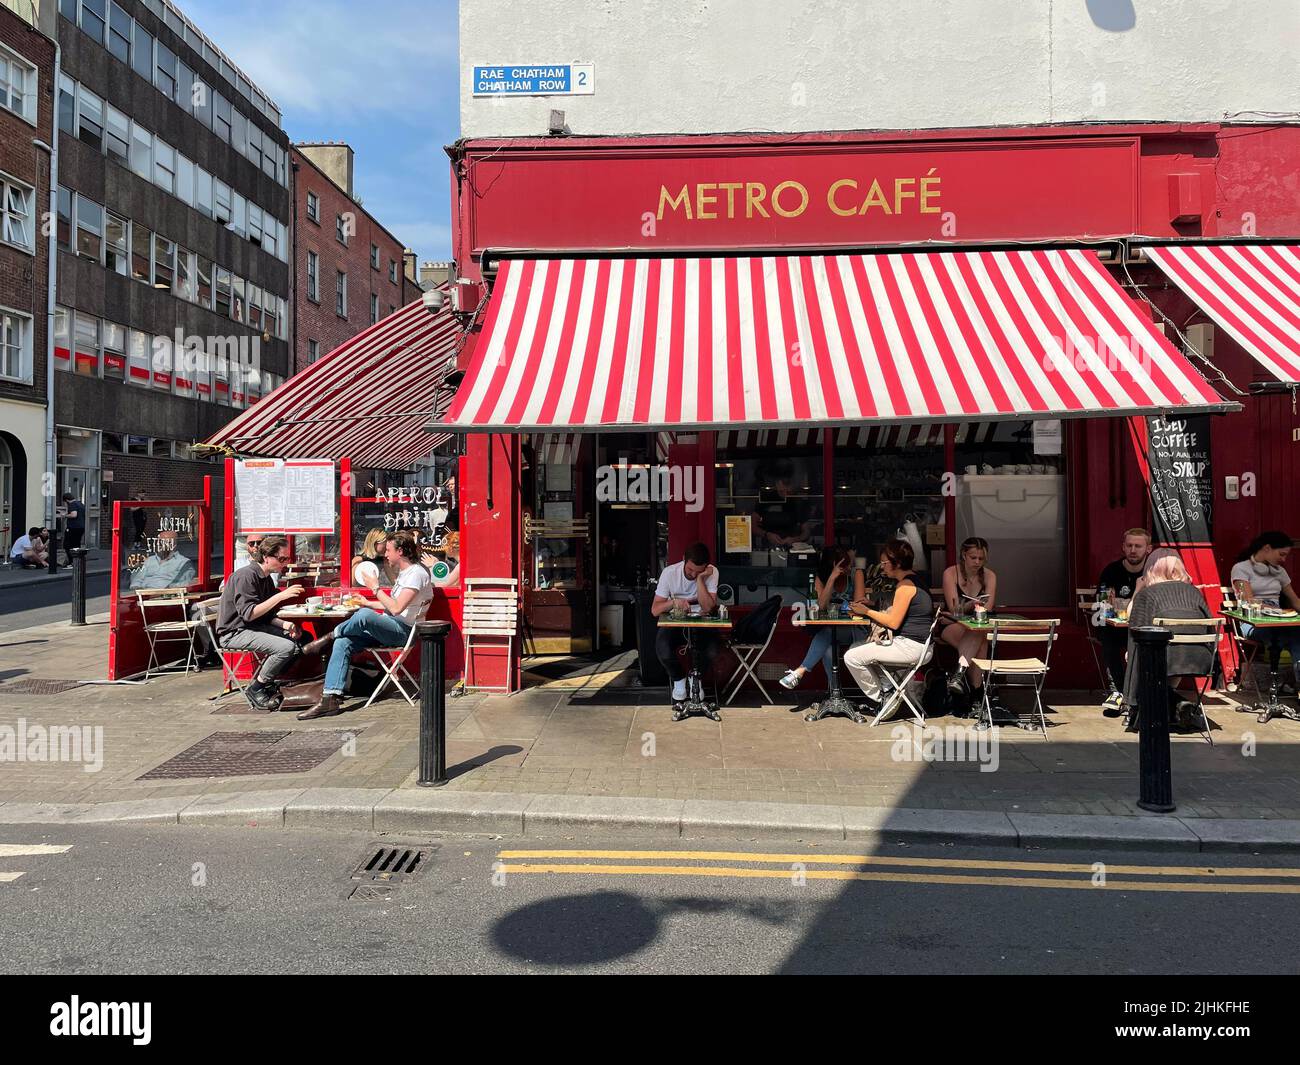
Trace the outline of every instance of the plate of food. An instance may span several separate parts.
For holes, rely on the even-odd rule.
[[[1274,618],[1293,618],[1300,617],[1300,613],[1293,609],[1287,609],[1269,606],[1262,609],[1261,613],[1264,616]]]

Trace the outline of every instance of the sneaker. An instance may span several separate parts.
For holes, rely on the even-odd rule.
[[[801,678],[799,674],[794,670],[788,670],[783,677],[780,678],[779,682],[782,687],[788,690],[793,690],[799,685]]]
[[[1122,712],[1122,695],[1116,691],[1112,691],[1102,703],[1102,711],[1104,717],[1111,718],[1118,717]]]

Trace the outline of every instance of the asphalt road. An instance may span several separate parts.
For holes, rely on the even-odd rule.
[[[1300,926],[1294,920],[1298,860],[1136,853],[1107,856],[1105,871],[1093,868],[1096,855],[950,847],[893,847],[873,853],[832,846],[634,842],[627,839],[503,840],[453,837],[381,841],[428,846],[430,859],[413,879],[358,900],[350,873],[377,841],[369,834],[272,829],[103,826],[0,826],[0,944],[0,971],[8,973],[926,973],[1107,973],[1252,974],[1295,973],[1300,952]],[[1232,980],[1206,976],[1205,996],[1231,997]],[[46,853],[14,853],[35,844],[69,849]]]
[[[60,576],[45,579],[42,583],[15,587],[0,584],[0,632],[64,621],[71,617],[71,579]],[[87,616],[107,612],[110,608],[110,574],[87,577]]]

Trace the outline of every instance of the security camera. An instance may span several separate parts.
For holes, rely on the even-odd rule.
[[[442,290],[429,290],[424,292],[422,298],[423,305],[426,310],[432,314],[436,314],[442,311],[445,305],[446,299],[446,295]]]

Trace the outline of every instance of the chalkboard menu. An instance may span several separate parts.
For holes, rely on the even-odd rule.
[[[1196,415],[1169,419],[1157,417],[1148,418],[1148,452],[1150,471],[1150,490],[1155,531],[1158,542],[1167,545],[1209,543],[1212,539],[1212,523],[1211,516],[1213,497],[1210,442],[1210,415]]]

